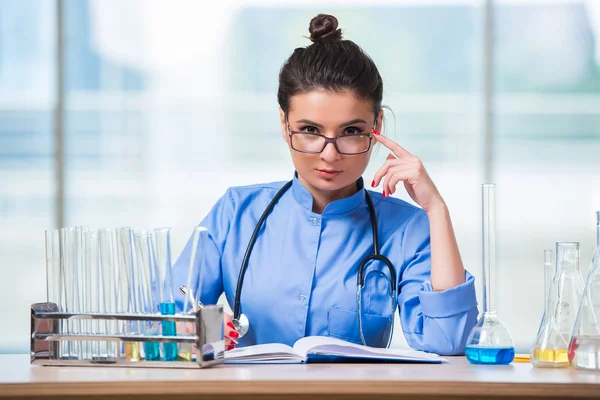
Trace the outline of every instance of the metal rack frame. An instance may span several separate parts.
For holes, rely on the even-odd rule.
[[[60,312],[55,303],[36,303],[31,305],[31,338],[30,350],[31,364],[49,366],[129,367],[168,368],[201,368],[210,367],[224,363],[224,340],[223,309],[221,305],[204,306],[193,315],[178,314],[174,315],[118,313],[74,313]],[[164,361],[128,360],[121,355],[113,359],[106,358],[86,359],[61,357],[61,347],[66,341],[87,342],[117,342],[120,349],[123,343],[143,343],[147,342],[170,343],[196,343],[197,349],[196,361]],[[65,321],[74,321],[77,320],[110,320],[114,321],[195,322],[195,335],[180,335],[170,336],[135,334],[73,333],[60,331],[66,325]]]

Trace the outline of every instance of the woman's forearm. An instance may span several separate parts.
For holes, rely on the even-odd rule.
[[[441,203],[440,205],[427,211],[430,227],[431,261],[431,285],[435,291],[441,291],[449,289],[463,283],[465,278],[464,268],[458,247],[449,212],[445,203]]]

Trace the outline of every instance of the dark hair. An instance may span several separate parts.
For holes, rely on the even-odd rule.
[[[315,90],[344,91],[351,91],[359,98],[371,102],[376,116],[380,112],[383,93],[383,84],[382,79],[373,61],[360,47],[350,40],[342,40],[342,34],[338,26],[338,21],[333,15],[319,14],[311,20],[309,27],[310,38],[313,43],[305,48],[297,48],[284,64],[279,75],[278,102],[285,114],[289,114],[290,100],[293,95]]]

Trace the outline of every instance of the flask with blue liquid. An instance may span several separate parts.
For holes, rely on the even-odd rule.
[[[495,280],[496,259],[495,254],[495,184],[483,184],[483,191],[483,290],[483,313],[469,334],[465,351],[466,358],[473,364],[502,365],[509,364],[514,360],[515,352],[512,337],[498,316],[495,307],[493,284]]]

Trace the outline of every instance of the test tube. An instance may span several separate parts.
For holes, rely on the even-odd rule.
[[[139,305],[139,299],[137,287],[137,281],[134,277],[133,237],[131,228],[125,227],[119,229],[118,233],[119,239],[120,275],[120,286],[119,284],[121,303],[121,311],[136,313],[140,312]],[[125,358],[130,361],[139,361],[140,357],[139,342],[124,342],[124,348]],[[134,336],[140,332],[139,323],[131,321],[124,324],[125,334]]]
[[[61,301],[60,296],[60,262],[59,229],[45,230],[46,260],[46,275],[47,303],[54,303],[58,305]]]
[[[161,314],[166,315],[175,315],[175,306],[172,289],[171,269],[172,269],[170,249],[170,228],[155,229],[154,234],[156,242],[156,260],[158,281],[159,307]],[[164,361],[177,361],[177,343],[163,343]],[[163,321],[161,325],[163,336],[176,336],[176,323],[171,321]]]
[[[103,306],[104,302],[102,286],[102,273],[100,260],[99,243],[99,233],[95,230],[84,232],[85,269],[86,274],[89,278],[88,290],[88,312],[99,313],[105,310]],[[97,361],[107,360],[107,343],[102,341],[94,341],[91,346],[91,359]],[[88,326],[89,331],[93,334],[99,334],[106,333],[106,326],[105,321],[97,320],[90,320]]]
[[[74,229],[73,227],[62,227],[60,231],[61,284],[64,290],[61,307],[64,312],[74,312],[74,300],[76,289],[74,258],[75,258]],[[76,342],[72,341],[64,341],[62,348],[62,357],[68,359],[78,359],[78,347]],[[74,333],[75,329],[75,321],[68,321],[62,321],[61,332],[68,334]]]
[[[139,280],[140,305],[142,313],[149,314],[155,314],[158,310],[158,306],[155,301],[155,297],[152,290],[153,282],[157,282],[155,275],[155,259],[153,246],[150,233],[145,230],[134,233],[134,238],[135,242],[137,275]],[[146,361],[160,361],[160,347],[158,342],[143,342],[144,357]],[[151,321],[144,321],[142,327],[144,335],[149,336],[157,336],[159,332],[159,323]]]
[[[102,290],[100,304],[100,312],[105,313],[117,313],[117,308],[118,297],[117,290],[117,281],[118,271],[116,259],[116,252],[115,233],[113,229],[106,228],[100,230],[99,235],[100,252],[101,288]],[[116,342],[107,342],[107,357],[106,361],[116,361],[119,356],[119,350]],[[105,332],[108,334],[117,334],[119,331],[117,321],[113,321],[105,320]]]
[[[192,237],[192,245],[188,267],[188,273],[186,286],[187,290],[185,296],[182,310],[184,314],[191,313],[195,313],[197,309],[195,300],[193,296],[192,283],[192,278],[197,265],[199,272],[202,267],[202,262],[204,254],[204,245],[208,232],[208,230],[204,227],[195,227]],[[178,356],[180,360],[187,361],[192,361],[193,351],[193,344],[187,343],[181,343],[179,346]],[[193,323],[185,323],[183,333],[194,332],[195,328]],[[199,287],[195,291],[200,292]],[[199,258],[201,262],[197,262]]]
[[[89,279],[85,267],[84,233],[90,229],[85,226],[76,226],[73,230],[74,242],[73,275],[74,281],[74,291],[73,312],[78,313],[87,312],[87,303]],[[86,341],[76,341],[79,353],[78,355],[80,359],[90,359],[90,343]],[[85,333],[89,321],[78,320],[74,321],[75,329],[75,333],[80,334]]]
[[[45,230],[46,258],[46,292],[47,302],[56,305],[58,311],[64,311],[60,308],[62,303],[61,292],[62,287],[61,284],[60,243],[60,233],[58,229]],[[56,341],[48,344],[49,358],[53,359],[60,357],[60,342]],[[58,322],[50,321],[44,325],[43,329],[50,333],[57,333]]]

